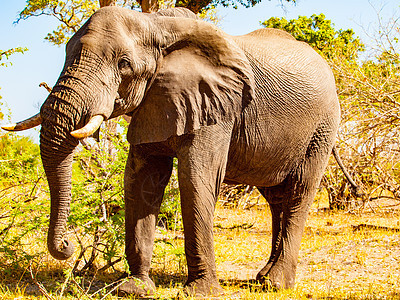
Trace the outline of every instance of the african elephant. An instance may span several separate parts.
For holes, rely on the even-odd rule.
[[[73,151],[80,139],[88,136],[98,129],[102,121],[124,114],[132,116],[127,136],[130,147],[125,173],[126,255],[130,270],[130,280],[120,288],[120,294],[145,294],[154,291],[154,284],[149,275],[156,221],[164,191],[171,174],[173,157],[177,157],[188,272],[185,292],[192,295],[217,295],[223,293],[217,278],[213,242],[213,214],[221,183],[243,183],[256,186],[269,203],[272,214],[272,251],[268,262],[256,278],[278,288],[290,288],[294,286],[298,253],[307,215],[334,144],[340,117],[340,112],[333,75],[325,61],[309,46],[292,38],[289,34],[273,29],[260,29],[246,35],[234,37],[182,10],[156,14],[146,14],[116,7],[106,7],[97,11],[67,43],[65,65],[55,86],[36,117],[5,129],[18,130],[41,124],[40,139],[41,156],[51,191],[51,210],[48,237],[48,250],[56,259],[67,259],[73,254],[73,244],[64,239],[71,198],[71,170]]]

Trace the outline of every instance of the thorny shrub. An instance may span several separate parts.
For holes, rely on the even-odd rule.
[[[345,208],[351,210],[358,209],[370,204],[374,200],[387,200],[389,206],[398,205],[400,200],[400,66],[400,50],[398,42],[400,24],[398,19],[390,19],[386,25],[381,25],[370,51],[370,57],[358,60],[346,60],[343,56],[337,55],[328,61],[332,68],[337,81],[338,93],[342,109],[342,120],[338,138],[338,145],[344,162],[362,189],[363,196],[357,200],[352,197],[347,188],[347,182],[339,172],[337,165],[330,164],[324,178],[324,184],[329,193],[331,206],[338,208]]]

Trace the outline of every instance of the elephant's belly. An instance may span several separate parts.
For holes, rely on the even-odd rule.
[[[262,170],[258,172],[253,172],[252,170],[240,172],[238,172],[235,169],[234,172],[227,172],[223,182],[229,184],[243,184],[261,187],[267,187],[276,186],[284,180],[286,176],[283,174],[279,174],[275,176],[267,170]]]
[[[230,147],[226,171],[225,181],[253,185],[263,187],[270,187],[280,184],[288,175],[293,170],[297,167],[304,157],[308,144],[309,138],[306,137],[313,135],[309,129],[300,132],[296,132],[285,129],[275,129],[269,126],[270,132],[275,134],[263,134],[263,130],[253,130],[259,134],[247,134],[243,139],[243,135],[238,134],[237,136],[242,138],[232,139]]]
[[[311,113],[297,109],[293,109],[286,116],[286,111],[275,111],[267,105],[269,101],[263,100],[256,109],[254,105],[248,107],[241,121],[233,132],[228,158],[225,180],[232,182],[241,183],[263,187],[270,187],[280,184],[288,175],[292,170],[296,169],[304,158],[311,138],[315,130],[316,124],[319,124],[322,116],[316,112],[311,121],[306,122],[307,116]]]
[[[235,149],[230,151],[227,164],[226,173],[224,181],[227,183],[240,183],[262,187],[268,187],[277,185],[283,181],[294,167],[299,159],[299,153],[294,155],[290,152],[284,153],[279,153],[279,151],[272,151],[275,149],[259,149],[245,146],[240,149]]]

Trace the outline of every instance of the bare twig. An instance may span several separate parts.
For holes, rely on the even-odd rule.
[[[95,270],[95,274],[93,275],[92,279],[89,284],[86,290],[86,293],[89,293],[91,287],[95,279],[98,272],[98,270]]]
[[[39,87],[44,87],[50,94],[52,91],[52,90],[46,82],[41,82],[39,85]]]
[[[114,266],[116,264],[120,262],[121,260],[122,262],[122,257],[119,257],[119,258],[112,262],[110,261],[112,260],[108,261],[106,265],[99,269],[100,273],[102,271],[104,271],[109,268]]]
[[[73,277],[72,280],[72,281],[80,291],[81,293],[77,298],[77,299],[81,299],[81,296],[84,295],[89,298],[92,299],[93,299],[80,285]]]
[[[29,271],[31,276],[31,278],[35,284],[39,289],[42,294],[47,298],[45,299],[52,300],[56,300],[51,296],[50,296],[44,286],[40,283],[37,280],[33,274],[32,268],[30,263],[29,267]]]
[[[110,291],[103,296],[100,300],[103,300],[116,290],[123,284],[126,282],[127,282],[128,278],[124,278],[120,280],[107,286],[93,294],[93,295],[97,293],[102,290],[112,286],[115,285]]]
[[[69,283],[72,276],[73,276],[72,269],[70,273],[69,271],[69,274],[67,274],[66,278],[61,288],[60,295],[60,297],[62,297],[64,293],[68,283]]]
[[[249,205],[248,200],[249,202],[250,197],[253,192],[255,188],[254,186],[247,186],[245,191],[244,194],[247,195],[244,199],[243,202],[243,209],[247,209],[245,208],[250,206]]]

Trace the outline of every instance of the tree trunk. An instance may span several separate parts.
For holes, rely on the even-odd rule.
[[[159,5],[158,0],[138,0],[138,2],[140,5],[142,9],[142,12],[149,13],[153,13],[158,11],[159,9]],[[100,7],[111,6],[115,6],[116,4],[116,0],[99,0],[100,6]]]
[[[210,0],[177,0],[176,3],[176,7],[184,7],[190,10],[194,13],[197,14],[204,8],[209,5],[212,1]]]
[[[99,0],[100,6],[100,7],[111,6],[115,6],[116,4],[116,0]]]
[[[149,13],[153,13],[158,11],[159,9],[159,5],[158,0],[138,0],[138,2],[140,5],[142,9],[142,12]]]

